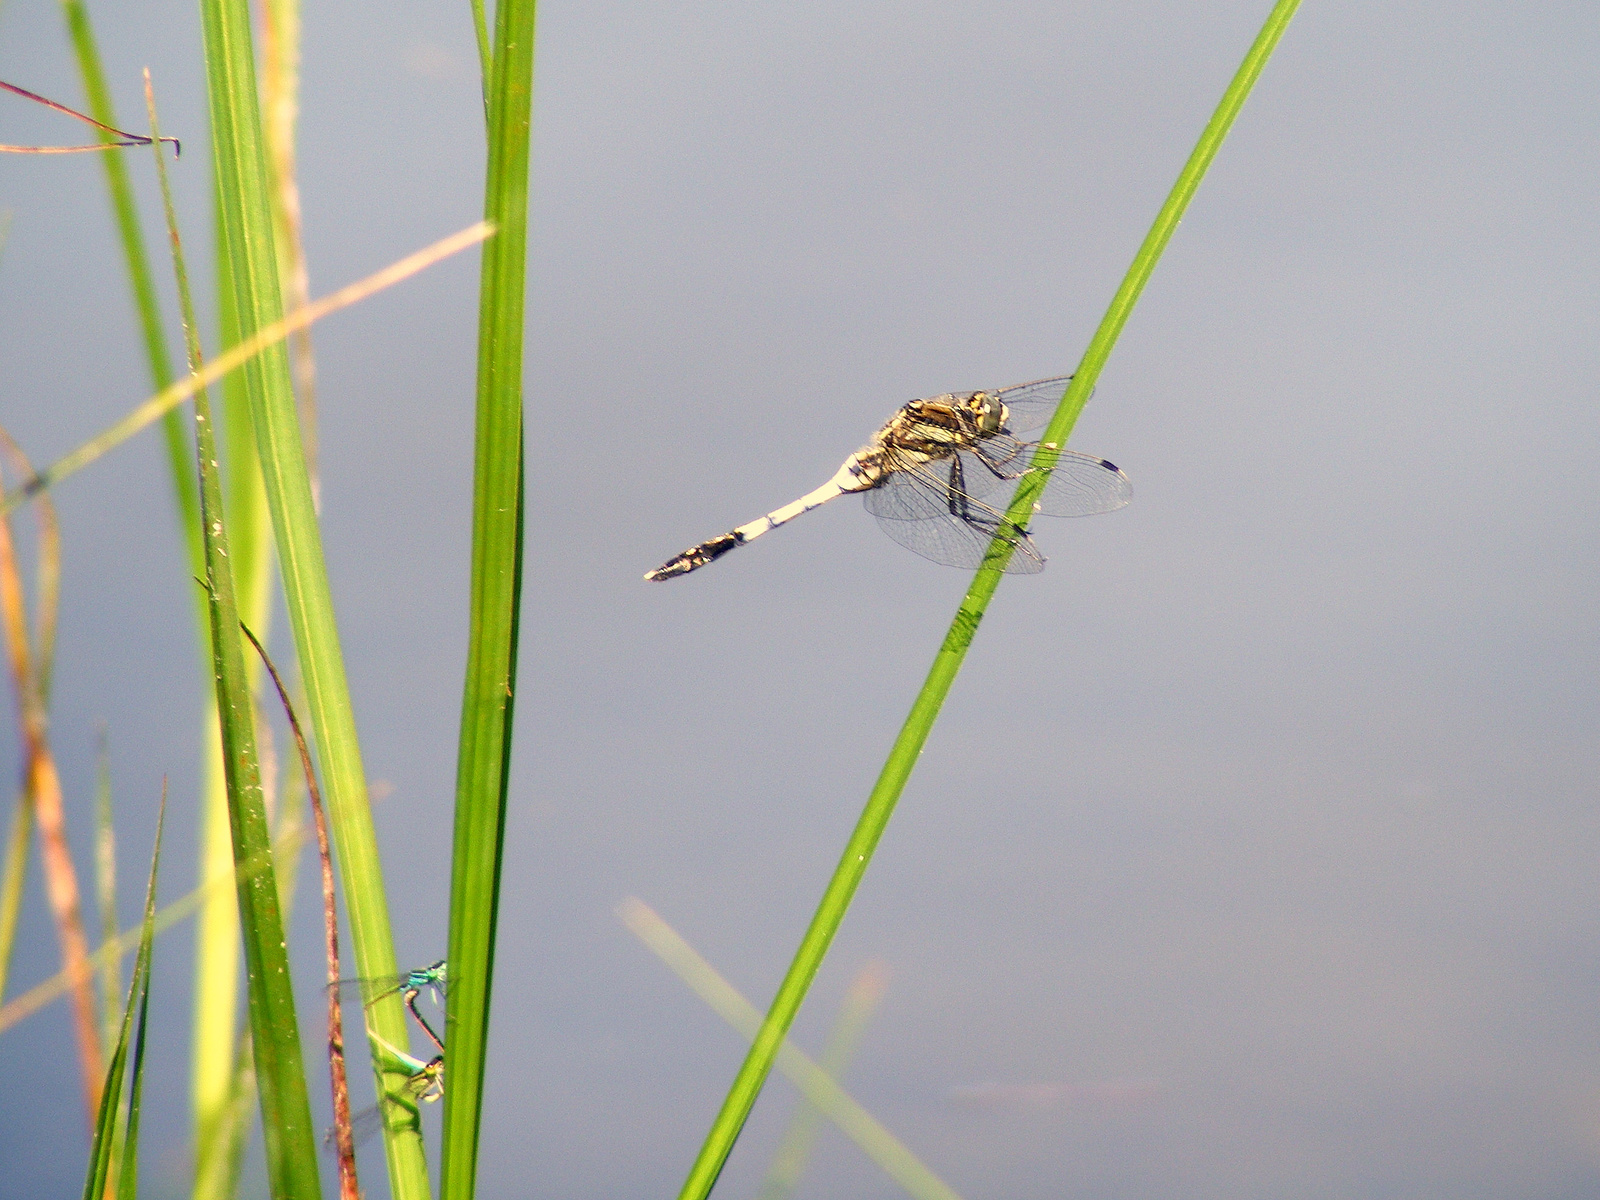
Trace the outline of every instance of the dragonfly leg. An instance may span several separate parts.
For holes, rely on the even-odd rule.
[[[971,519],[961,460],[959,455],[952,455],[950,472],[947,488],[947,502],[950,514],[960,520],[967,521]]]

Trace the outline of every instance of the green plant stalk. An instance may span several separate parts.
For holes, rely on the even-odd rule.
[[[224,1157],[219,1150],[231,1138],[230,1118],[237,1021],[239,963],[241,952],[238,902],[234,888],[211,886],[198,907],[195,929],[194,1005],[190,1037],[190,1097],[193,1127],[195,1173],[191,1188],[191,1200],[227,1200],[226,1180],[218,1171]],[[200,877],[203,886],[231,881],[235,873],[221,738],[214,692],[205,704],[204,775],[200,829]]]
[[[283,346],[274,344],[243,367],[284,590],[340,862],[357,974],[368,977],[397,973],[378,852],[321,543]],[[241,334],[249,337],[283,318],[267,169],[258,104],[248,8],[244,0],[201,0],[214,157]],[[420,1200],[430,1192],[419,1130],[390,1128],[386,1133],[390,1188],[395,1200]],[[395,1044],[406,1038],[404,1007],[397,993],[368,1009],[370,1031]],[[404,1086],[401,1075],[387,1058],[374,1052],[372,1060],[382,1095]],[[258,1076],[263,1097],[268,1086],[257,1047]]]
[[[512,738],[522,564],[523,504],[522,386],[529,159],[535,23],[535,0],[500,0],[496,7],[496,27],[488,96],[488,155],[484,217],[498,232],[484,247],[481,271],[469,638],[459,742],[448,949],[451,977],[448,1029],[450,1084],[444,1099],[441,1194],[446,1200],[470,1200],[474,1193],[489,1019],[506,801]]]
[[[470,5],[480,65],[480,86],[485,109],[486,123],[489,115],[489,93],[492,70],[493,54],[488,32],[484,0],[470,0]]]
[[[836,932],[913,769],[996,588],[1013,547],[998,537],[968,590],[890,754],[758,1034],[686,1179],[679,1200],[702,1200],[710,1192],[772,1066],[773,1061]],[[1035,461],[1050,468],[1087,400],[1138,297],[1228,131],[1300,1],[1278,0],[1192,152],[1090,343],[1060,405],[1041,438],[1046,447]],[[1006,515],[1021,528],[1047,478],[1047,470],[1027,475]]]
[[[141,930],[139,953],[135,965],[139,1011],[138,1023],[133,1052],[132,1084],[125,1104],[124,1133],[117,1148],[121,1159],[116,1200],[137,1200],[138,1144],[144,1074],[149,992],[152,972],[156,883],[166,798],[165,780],[158,818],[158,829]]]
[[[195,1146],[192,1200],[225,1200],[233,1194],[225,1171],[229,1158],[224,1149],[240,1134],[231,1124],[240,1106],[234,1102],[239,960],[241,952],[238,906],[231,890],[217,889],[206,901],[196,923],[195,994],[191,1044],[191,1095]],[[265,499],[255,455],[247,392],[241,371],[222,377],[225,510],[241,617],[253,627],[264,627],[270,611],[270,541],[265,536]],[[207,699],[200,877],[204,881],[233,875],[234,863],[221,741],[213,690]],[[216,272],[220,343],[231,347],[241,340],[219,200],[214,194]],[[245,658],[252,695],[256,695],[260,672],[254,658]]]
[[[117,1129],[127,1063],[129,1037],[136,1002],[141,1012],[140,1035],[135,1067],[136,1095],[143,1062],[143,1033],[154,933],[154,906],[165,806],[164,788],[149,879],[138,955],[116,1042],[101,1092],[83,1200],[103,1200],[117,1153]],[[125,1179],[130,1159],[136,1171],[136,1117],[130,1120],[127,1153],[123,1160]],[[132,1191],[125,1194],[132,1200]]]
[[[195,928],[194,1005],[190,1037],[190,1093],[196,1168],[191,1190],[192,1200],[223,1200],[227,1194],[215,1169],[219,1156],[214,1148],[229,1137],[226,1125],[231,1089],[238,1001],[238,965],[241,954],[238,905],[234,888],[212,887],[199,907]],[[234,868],[221,740],[214,695],[205,704],[204,775],[200,829],[200,877],[203,885],[232,879]]]
[[[268,865],[248,879],[241,878],[237,891],[247,979],[247,1007],[251,1027],[269,1180],[274,1195],[316,1200],[320,1193],[316,1147],[302,1059],[286,944],[256,752],[255,716],[241,643],[215,439],[208,397],[203,389],[195,394],[195,433],[214,672],[235,863],[241,866],[260,854]],[[197,368],[202,355],[167,176],[157,140],[156,157],[191,368]],[[146,88],[152,131],[158,129],[147,73]]]
[[[262,101],[265,109],[268,156],[274,175],[271,193],[281,287],[291,310],[310,304],[308,269],[304,249],[296,160],[301,31],[299,0],[269,0],[261,5],[262,57]],[[301,329],[289,338],[291,363],[308,471],[316,496],[318,448],[315,360],[309,329]]]

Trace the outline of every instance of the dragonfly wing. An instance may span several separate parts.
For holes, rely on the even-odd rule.
[[[349,1003],[361,1003],[367,1005],[399,991],[406,981],[407,976],[384,976],[373,978],[347,978],[328,986],[337,990],[342,1001]]]
[[[1034,381],[1002,389],[996,393],[1009,411],[1008,428],[1014,431],[1025,431],[1041,427],[1047,423],[1063,396],[1072,377],[1068,375]]]
[[[359,1146],[368,1141],[383,1128],[382,1112],[380,1106],[372,1105],[354,1114],[351,1119],[352,1144]],[[337,1154],[337,1127],[329,1127],[324,1131],[323,1142],[325,1150],[330,1153]]]
[[[1008,501],[1017,483],[1028,470],[1036,445],[1005,434],[998,434],[978,442],[969,450],[960,451],[966,494],[1000,506],[993,498],[996,494]]]
[[[1128,477],[1113,463],[1090,455],[1063,450],[1035,510],[1044,515],[1069,517],[1095,515],[1115,511],[1131,502],[1132,488]]]
[[[948,460],[894,473],[881,486],[863,494],[866,507],[878,520],[881,528],[896,542],[925,558],[942,565],[971,569],[982,566],[996,532],[1005,524],[1003,515],[966,493],[953,490],[950,483],[950,465]],[[1016,548],[1005,569],[1011,573],[1034,573],[1043,569],[1044,561],[1028,535],[1007,525]]]
[[[1132,488],[1127,476],[1107,460],[1073,451],[1062,451],[1035,511],[1050,516],[1088,516],[1117,510],[1131,502]],[[1038,444],[1000,433],[957,453],[959,465],[953,485],[967,496],[983,500],[986,505],[1004,511],[1019,481],[1029,472]],[[924,483],[929,473],[944,483],[950,471],[942,462],[924,465]],[[938,512],[948,511],[947,491],[936,486],[932,490]]]

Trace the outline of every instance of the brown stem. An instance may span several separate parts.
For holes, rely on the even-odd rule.
[[[30,644],[24,596],[9,523],[0,519],[0,601],[25,748],[24,784],[39,829],[47,898],[54,915],[62,951],[63,967],[71,979],[74,1002],[74,1026],[79,1046],[85,1098],[91,1125],[97,1112],[105,1067],[91,984],[92,979],[76,874],[67,843],[60,782],[48,743],[46,721]]]
[[[329,842],[323,806],[307,745],[284,683],[263,646],[249,628],[241,622],[241,629],[259,654],[277,690],[299,753],[310,799],[319,851],[325,922],[325,939],[328,976],[328,1053],[340,1181],[340,1200],[361,1200],[357,1179],[342,1029],[342,1013],[337,985],[340,979],[336,898]]]

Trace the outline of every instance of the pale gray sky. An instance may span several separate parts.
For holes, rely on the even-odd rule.
[[[850,979],[871,958],[888,961],[890,986],[846,1083],[968,1200],[1080,1197],[1570,1199],[1600,1192],[1600,817],[1596,813],[1595,502],[1600,33],[1589,5],[1305,3],[1160,264],[1073,439],[1128,471],[1136,499],[1123,513],[1040,528],[1046,573],[1005,582],[796,1031],[815,1050]],[[674,1195],[743,1052],[737,1039],[616,923],[613,903],[638,894],[759,1003],[771,995],[966,582],[898,548],[847,498],[684,580],[646,586],[639,574],[674,552],[816,487],[900,402],[1069,371],[1269,4],[822,3],[809,5],[545,5],[540,13],[528,382],[530,501],[524,657],[481,1195],[589,1198]],[[402,959],[423,964],[443,954],[454,739],[463,650],[476,275],[464,258],[319,327],[326,537],[370,773],[395,787],[379,809]],[[200,678],[157,440],[148,435],[59,489],[68,560],[54,733],[84,850],[95,721],[110,726],[131,921],[163,772],[174,788],[164,896],[190,887]],[[465,4],[307,7],[302,185],[314,290],[328,291],[478,216],[482,119]],[[0,203],[14,213],[0,271],[0,421],[48,460],[133,406],[146,383],[96,163],[86,158],[0,161]],[[0,1197],[78,1189],[86,1147],[63,1007],[0,1039],[18,1076],[0,1097]],[[135,120],[140,66],[156,72],[193,246],[206,244],[207,158],[193,5],[94,4],[121,112]],[[160,943],[146,1157],[151,1196],[183,1190],[189,932]],[[56,4],[14,0],[0,14],[0,77],[73,103],[79,95]],[[834,1133],[824,1136],[803,1197],[892,1197],[896,1187]],[[717,1193],[752,1194],[794,1102],[781,1081],[761,1101]],[[35,877],[14,980],[26,986],[57,961]],[[2,141],[77,135],[60,119],[5,100]],[[319,971],[308,890],[297,936],[309,1023]]]

